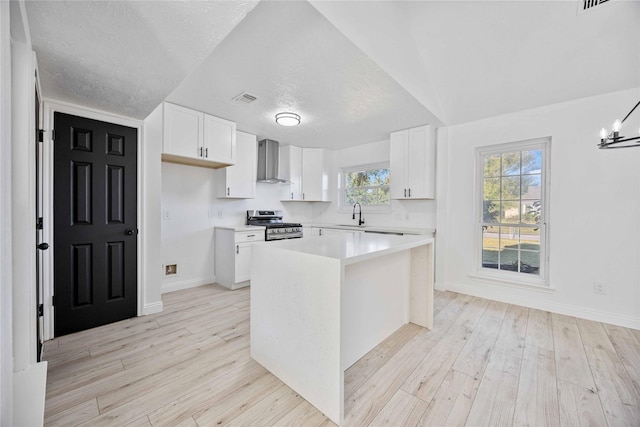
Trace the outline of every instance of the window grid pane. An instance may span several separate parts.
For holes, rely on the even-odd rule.
[[[390,205],[390,196],[389,192],[390,184],[390,172],[388,167],[353,167],[355,168],[342,170],[344,175],[343,205],[348,206],[358,203],[364,206],[386,206]]]
[[[516,225],[500,226],[485,224],[482,228],[482,267],[493,269],[539,275],[540,271],[540,241],[541,229],[525,226]]]
[[[542,223],[541,225],[543,172],[542,149],[523,149],[482,156],[483,175],[482,188],[482,267],[491,269],[536,275],[540,275],[540,266],[541,250],[540,246]]]

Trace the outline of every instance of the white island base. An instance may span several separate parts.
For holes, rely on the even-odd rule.
[[[258,244],[254,245],[252,254],[250,335],[251,355],[254,359],[339,425],[344,419],[344,373],[347,368],[403,325],[409,322],[428,328],[433,326],[433,238],[421,236],[401,236],[358,233],[349,233]]]

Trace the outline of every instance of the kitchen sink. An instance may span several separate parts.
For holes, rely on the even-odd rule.
[[[336,224],[335,226],[339,227],[343,227],[360,228],[364,228],[367,226],[363,225],[347,224]]]

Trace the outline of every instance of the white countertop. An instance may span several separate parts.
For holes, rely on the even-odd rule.
[[[317,223],[303,223],[303,226],[308,227],[313,227],[359,231],[367,232],[365,231],[381,233],[393,233],[415,235],[435,235],[436,230],[432,228],[421,228],[399,227],[394,227],[370,225],[357,226],[356,225]]]
[[[230,230],[235,232],[250,231],[256,231],[265,230],[264,226],[242,225],[229,225],[227,226],[215,226],[216,229],[221,229]]]
[[[267,245],[273,249],[280,249],[336,259],[345,265],[413,248],[434,242],[434,238],[423,235],[402,235],[355,233],[340,233],[326,236],[306,236],[301,239],[291,239],[258,243]]]

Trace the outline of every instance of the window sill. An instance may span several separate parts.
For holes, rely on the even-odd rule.
[[[362,215],[373,214],[389,214],[393,212],[391,207],[376,207],[364,206],[362,210]],[[337,209],[337,213],[344,213],[353,214],[353,207],[351,206],[349,207],[341,207]]]
[[[556,289],[548,285],[548,282],[542,279],[527,279],[527,280],[520,278],[505,277],[501,275],[489,274],[480,271],[476,273],[470,273],[469,276],[472,280],[477,281],[499,285],[524,289],[537,291],[547,293],[554,293]]]

